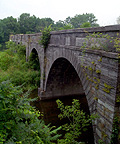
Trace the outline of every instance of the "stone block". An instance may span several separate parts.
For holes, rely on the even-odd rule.
[[[114,106],[112,106],[108,104],[107,103],[102,101],[99,99],[98,100],[99,105],[100,104],[112,112],[114,112]]]
[[[70,43],[70,37],[66,37],[65,45],[68,45],[69,47]]]
[[[76,46],[80,46],[79,47],[83,46],[83,43],[87,41],[86,40],[85,38],[80,38],[76,37]]]

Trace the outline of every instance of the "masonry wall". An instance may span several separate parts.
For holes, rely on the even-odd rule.
[[[96,113],[100,116],[99,117],[95,123],[93,127],[94,127],[95,138],[96,144],[100,138],[101,139],[106,143],[110,143],[110,137],[112,133],[112,125],[114,117],[116,98],[117,83],[118,77],[118,63],[117,54],[110,52],[94,51],[94,52],[90,50],[86,50],[86,51],[83,57],[82,52],[79,48],[79,50],[74,50],[76,49],[69,46],[69,51],[66,47],[62,46],[56,46],[50,45],[52,46],[49,46],[46,52],[47,59],[46,70],[46,79],[49,79],[50,77],[54,79],[53,82],[56,78],[55,75],[53,76],[49,73],[49,69],[57,58],[62,57],[63,57],[69,60],[72,64],[77,72],[78,75],[82,84],[84,92],[85,92],[91,114]],[[46,86],[47,88],[46,90],[45,88],[46,94],[48,89],[52,87],[48,82]],[[60,85],[59,84],[55,87],[56,89],[56,94],[57,92],[57,88],[60,95],[59,90]],[[47,73],[50,74],[47,78]],[[73,57],[75,55],[76,59]],[[58,70],[56,73],[57,74]],[[80,88],[79,86],[78,89]],[[57,80],[56,83],[57,84]]]
[[[85,29],[87,32],[84,31],[84,29],[75,30],[71,30],[56,32],[51,32],[51,37],[49,46],[46,52],[47,57],[49,62],[48,61],[49,64],[53,62],[54,62],[57,53],[63,53],[59,56],[67,57],[66,51],[70,51],[76,55],[76,58],[78,62],[78,66],[75,66],[74,61],[73,64],[77,72],[77,67],[81,67],[81,71],[85,74],[81,76],[78,70],[78,74],[82,82],[83,88],[86,95],[91,113],[98,113],[99,117],[99,118],[94,126],[95,138],[96,143],[98,143],[98,140],[101,139],[106,143],[110,143],[110,140],[112,132],[112,127],[115,111],[116,97],[118,82],[119,69],[118,58],[116,53],[116,49],[113,47],[113,43],[111,43],[107,42],[107,52],[102,50],[106,50],[103,48],[101,46],[99,50],[88,49],[92,46],[90,45],[86,45],[88,46],[83,55],[83,49],[82,51],[81,47],[85,41],[85,37],[89,34],[87,33],[99,32],[103,34],[107,34],[112,37],[116,37],[120,31],[120,26],[117,26],[113,27],[110,26],[106,27],[97,28],[89,29]],[[104,45],[106,43],[106,39],[102,39]],[[73,59],[68,57],[67,60],[68,58],[71,62],[71,59]],[[49,69],[49,66],[46,68]],[[73,57],[73,55],[70,56]],[[46,72],[47,74],[47,69]]]
[[[61,45],[74,46],[79,47],[83,46],[84,41],[85,43],[86,36],[89,36],[91,34],[96,33],[94,34],[101,33],[103,34],[101,35],[107,35],[111,37],[120,37],[120,25],[116,25],[112,26],[99,27],[93,28],[85,28],[69,30],[64,30],[56,32],[55,30],[55,32],[51,32],[51,35],[50,44]],[[104,38],[100,39],[102,40],[103,44],[107,45],[107,51],[115,52],[116,50],[117,49],[113,48],[113,43],[110,43],[108,39]],[[92,40],[90,43],[88,43],[87,47],[90,47],[93,42]],[[100,49],[104,50],[104,49],[102,46]],[[96,41],[99,41],[99,39],[97,38],[98,40]]]

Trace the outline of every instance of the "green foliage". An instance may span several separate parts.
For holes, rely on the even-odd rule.
[[[45,27],[49,27],[51,24],[51,28],[54,28],[54,24],[55,25],[53,20],[50,18],[43,18],[41,19],[37,18],[36,26],[35,31],[36,32],[38,32],[44,30]]]
[[[97,61],[102,62],[102,57],[99,57],[101,58]]]
[[[120,102],[120,95],[118,93],[116,100],[116,102]]]
[[[55,28],[53,29],[58,30],[63,30],[65,28],[63,28],[65,24],[64,21],[59,20],[57,23],[56,21]]]
[[[98,74],[102,73],[101,72],[101,70],[97,69],[96,72]]]
[[[86,28],[91,27],[91,24],[88,22],[83,23],[80,27],[81,28]]]
[[[96,24],[97,19],[95,18],[94,14],[90,13],[85,13],[87,14],[82,14],[76,15],[72,18],[70,17],[66,18],[65,23],[69,23],[73,25],[74,28],[79,28],[83,25],[86,26],[84,25],[88,26],[88,22],[90,24],[89,27],[91,24],[91,27],[99,26],[100,25]]]
[[[49,43],[50,37],[51,25],[49,27],[45,27],[44,30],[40,31],[42,32],[41,41],[40,39],[40,44],[42,44],[44,48],[48,48],[47,47]]]
[[[64,139],[62,139],[58,140],[58,144],[78,144],[81,142],[77,142],[77,140],[80,136],[83,133],[81,132],[87,131],[87,127],[89,126],[92,121],[93,120],[97,117],[92,115],[91,116],[84,114],[86,113],[82,111],[84,110],[80,110],[80,105],[79,100],[73,99],[72,106],[64,106],[64,105],[59,99],[55,102],[57,102],[58,108],[59,108],[61,112],[58,116],[60,119],[67,118],[69,121],[69,123],[67,123],[62,126],[64,128],[62,129],[66,131],[65,137],[64,135]]]
[[[34,48],[29,57],[29,68],[32,69],[39,71],[40,70],[40,66],[37,52]]]
[[[33,99],[28,98],[28,94],[27,93],[23,95],[22,91],[20,87],[13,87],[13,85],[7,81],[3,81],[5,82],[0,83],[0,143],[4,143],[7,144],[12,143],[12,144],[16,143],[27,144],[25,143],[34,144],[53,144],[53,141],[57,139],[60,135],[57,134],[57,132],[60,128],[55,129],[54,127],[50,127],[50,125],[45,125],[44,121],[41,119],[38,118],[42,117],[42,116],[39,111],[37,111],[31,106],[30,105],[30,101],[31,101],[35,100]]]
[[[36,17],[34,16],[30,17],[30,14],[26,13],[23,13],[23,15],[22,13],[18,19],[19,26],[20,30],[20,32],[24,34],[29,32],[32,33],[33,32],[32,29],[33,29],[35,25]]]
[[[99,139],[98,142],[98,144],[106,144],[102,141],[104,140]]]
[[[93,68],[89,66],[88,69],[91,71],[93,71]]]
[[[105,82],[104,85],[103,91],[107,92],[105,93],[110,93],[110,91],[113,87],[111,85],[107,85]]]
[[[2,44],[9,40],[9,35],[12,34],[19,33],[19,26],[17,22],[17,19],[12,17],[13,16],[5,18],[2,20],[0,20],[0,44]]]
[[[103,35],[105,34],[99,33],[101,32],[95,33],[95,32],[91,34],[92,33],[88,33],[87,31],[85,31],[87,34],[85,41],[83,44],[82,48],[86,48],[96,50],[100,50],[101,49],[107,51],[108,51],[108,48],[107,43],[111,42],[111,38],[112,39],[108,34]]]
[[[116,116],[114,119],[113,124],[113,128],[111,138],[111,144],[114,144],[118,142],[118,136],[119,132],[120,118]]]
[[[119,54],[119,59],[120,57],[120,38],[118,37],[119,35],[119,33],[118,33],[116,38],[114,40],[114,46],[116,49],[116,50]]]
[[[36,64],[36,61],[29,60],[31,61],[27,62],[26,63],[26,58],[25,54],[26,52],[25,46],[21,45],[22,44],[16,45],[14,42],[10,41],[6,43],[7,50],[3,52],[0,52],[0,82],[4,81],[9,80],[15,85],[22,85],[24,82],[24,90],[30,89],[34,89],[38,87],[39,86],[40,78],[40,70],[39,61],[37,61],[38,63]]]
[[[53,25],[54,25],[54,21],[50,18],[44,18],[40,19],[33,15],[34,16],[29,16],[31,15],[27,13],[23,13],[23,15],[22,13],[18,19],[19,26],[20,32],[21,33],[25,34],[25,33],[27,34],[40,32],[40,30],[42,30],[46,27],[47,27],[52,24]]]
[[[117,33],[117,37],[112,37],[107,34],[103,34],[99,32],[97,33],[95,33],[95,32],[91,34],[92,33],[88,33],[87,31],[85,31],[87,34],[85,41],[83,44],[84,45],[80,48],[83,48],[83,52],[85,53],[85,47],[86,49],[101,50],[108,51],[108,45],[109,43],[113,43],[113,49],[114,47],[117,53],[118,51],[118,55],[120,58],[120,42],[119,33]],[[100,62],[102,61],[102,57],[97,61],[101,61]]]
[[[0,49],[1,51],[2,44],[0,44]]]
[[[64,26],[58,29],[61,30],[73,29],[73,26],[70,24],[64,24]]]
[[[76,15],[73,17],[68,16],[70,17],[68,17],[63,21],[60,20],[57,22],[56,23],[54,26],[55,28],[55,30],[61,30],[65,29],[78,28],[79,28],[94,27],[99,26],[96,22],[97,20],[94,15],[95,14],[89,13],[85,13],[87,14],[82,14]]]
[[[0,56],[0,68],[3,70],[7,70],[12,64],[14,60],[13,61],[13,57],[12,57],[8,54],[6,52],[2,52],[2,54]]]

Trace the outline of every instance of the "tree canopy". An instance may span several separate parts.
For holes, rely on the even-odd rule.
[[[72,18],[70,17],[66,18],[65,23],[71,23],[72,24],[74,28],[80,28],[81,26],[82,24],[82,27],[84,23],[89,22],[90,23],[89,27],[92,27],[99,26],[96,22],[97,20],[95,16],[93,15],[95,14],[89,13],[85,13],[87,14],[84,14],[80,15],[82,14],[76,15]]]
[[[76,15],[73,17],[67,17],[64,21],[60,20],[56,22],[50,18],[41,18],[41,19],[36,17],[35,15],[31,16],[30,15],[29,13],[24,13],[20,15],[18,19],[12,17],[8,17],[0,20],[0,45],[4,45],[7,40],[8,42],[10,34],[20,34],[20,33],[24,34],[37,33],[43,30],[44,28],[49,26],[50,25],[51,25],[53,31],[54,30],[72,29],[74,28],[92,27],[99,26],[96,22],[97,22],[97,20],[93,13],[89,13]]]

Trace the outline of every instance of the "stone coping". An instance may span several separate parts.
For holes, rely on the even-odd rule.
[[[77,33],[85,33],[85,31],[90,32],[111,32],[115,31],[116,33],[116,31],[120,32],[120,25],[109,25],[109,26],[95,27],[87,28],[83,28],[71,29],[67,30],[53,31],[51,33],[52,35],[57,34],[62,34]]]

